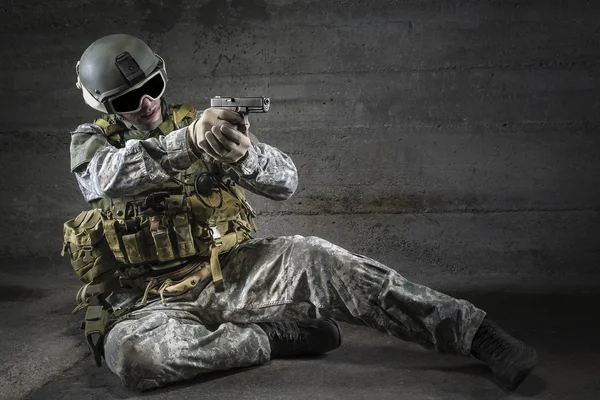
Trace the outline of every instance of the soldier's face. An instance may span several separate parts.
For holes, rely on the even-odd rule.
[[[152,126],[156,124],[156,122],[162,119],[161,104],[160,98],[153,100],[146,97],[142,102],[142,107],[139,111],[132,113],[125,113],[121,114],[123,118],[135,125],[140,126]]]

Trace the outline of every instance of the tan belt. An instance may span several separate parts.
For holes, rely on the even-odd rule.
[[[152,277],[148,279],[142,302],[144,306],[147,302],[148,294],[159,295],[164,305],[166,302],[164,296],[177,296],[185,293],[196,286],[201,282],[210,277],[211,273],[211,268],[209,263],[205,261],[193,262],[177,270],[161,275]]]

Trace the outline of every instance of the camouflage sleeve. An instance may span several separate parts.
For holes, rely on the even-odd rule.
[[[252,141],[252,145],[246,158],[240,163],[236,165],[223,164],[221,167],[224,173],[230,176],[242,187],[256,194],[264,196],[274,200],[285,200],[290,198],[297,189],[298,181],[297,169],[290,157],[276,148],[259,142],[257,138],[253,133],[249,132],[249,135]],[[196,120],[202,117],[203,109],[196,112]],[[203,157],[205,162],[214,162],[210,156]]]
[[[167,135],[143,140],[128,140],[124,148],[117,148],[109,144],[102,134],[95,134],[102,129],[93,124],[82,124],[72,133],[71,146],[71,168],[74,173],[86,201],[90,201],[98,198],[126,196],[133,195],[153,188],[167,182],[172,175],[189,167],[198,158],[190,151],[184,127]]]
[[[241,163],[234,165],[224,165],[223,168],[226,173],[233,175],[240,186],[254,193],[276,200],[285,200],[291,197],[297,188],[298,182],[297,170],[293,162],[289,156],[276,148],[264,143],[259,143],[253,136],[253,144],[250,148],[247,156]]]

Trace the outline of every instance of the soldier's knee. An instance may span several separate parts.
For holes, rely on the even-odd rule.
[[[326,240],[316,236],[310,236],[304,237],[300,236],[296,238],[297,242],[304,251],[308,251],[314,253],[324,253],[331,254],[331,250],[339,247]]]
[[[110,332],[105,341],[105,358],[108,368],[120,378],[124,386],[130,389],[143,390],[159,386],[152,378],[155,373],[158,361],[153,355],[153,353],[144,340],[137,332],[125,332],[125,329],[117,329],[118,326]]]

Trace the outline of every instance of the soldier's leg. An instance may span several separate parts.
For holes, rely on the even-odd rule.
[[[466,301],[454,298],[431,289],[408,281],[397,272],[374,260],[348,251],[317,237],[292,236],[275,238],[255,239],[233,250],[228,258],[222,262],[225,286],[225,291],[216,293],[211,285],[200,294],[197,303],[203,314],[198,316],[204,320],[211,317],[215,320],[241,322],[287,319],[330,318],[351,323],[366,325],[381,331],[444,353],[470,354],[470,342],[486,313]]]
[[[202,325],[196,317],[184,311],[173,311],[165,310],[146,313],[138,319],[126,320],[118,323],[108,334],[105,341],[105,359],[110,370],[119,376],[126,387],[143,390],[158,387],[168,383],[194,378],[200,373],[263,364],[269,360],[270,350],[269,339],[263,330],[256,324],[243,324],[225,323],[212,330]]]
[[[365,325],[440,352],[475,356],[488,364],[497,377],[512,390],[529,374],[538,359],[535,351],[488,322],[484,312],[467,301],[454,298],[421,285],[410,282],[395,271],[370,258],[349,252],[320,238],[294,236],[252,240],[234,250],[224,262],[225,292],[215,293],[211,284],[198,298],[198,305],[219,320],[230,321],[254,321],[285,318],[321,318],[332,317],[338,320]],[[475,337],[477,348],[471,349]]]

